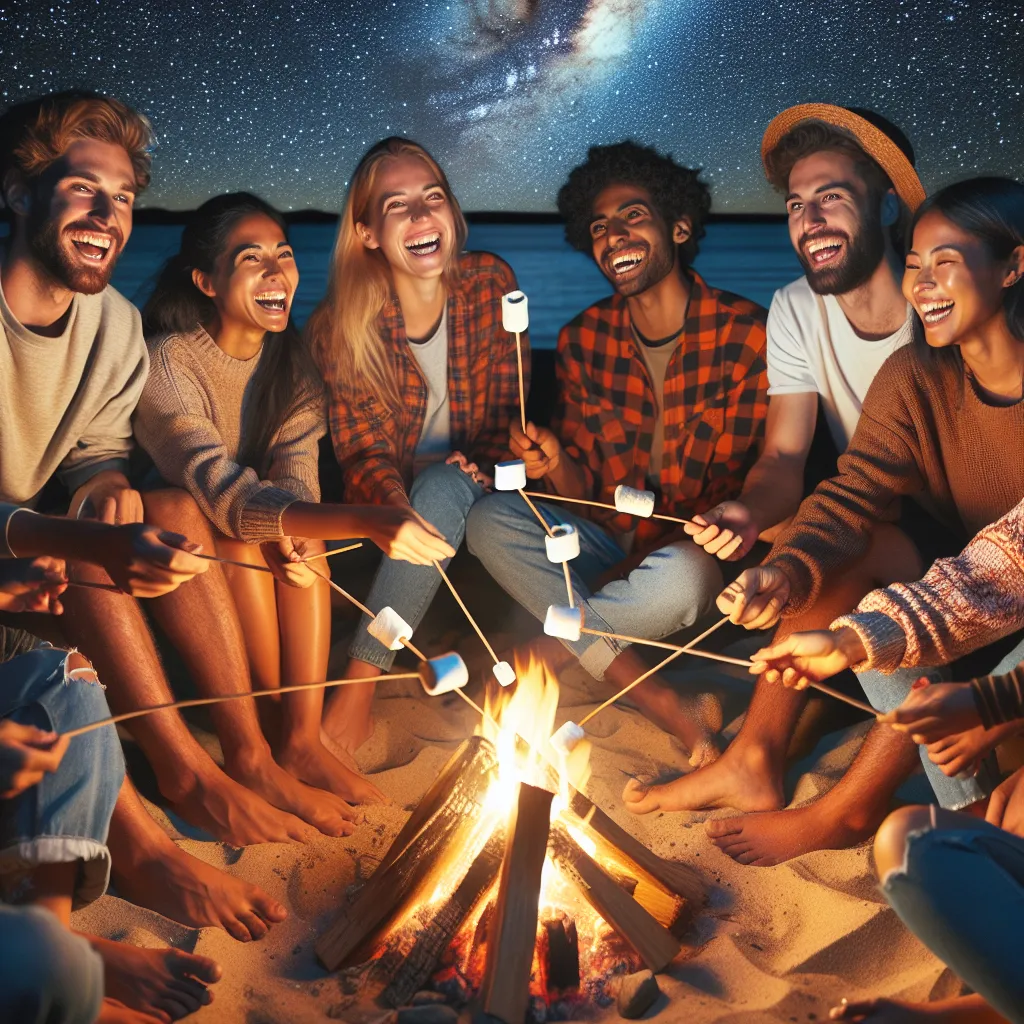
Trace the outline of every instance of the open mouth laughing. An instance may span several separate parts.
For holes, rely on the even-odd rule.
[[[953,300],[943,299],[920,303],[920,311],[923,322],[928,326],[934,326],[945,320],[951,314],[955,304]]]
[[[440,234],[434,230],[428,234],[422,235],[409,240],[404,243],[406,250],[415,256],[420,257],[432,255],[440,250],[441,242]]]
[[[816,267],[830,263],[840,255],[845,240],[837,236],[823,236],[807,242],[804,247],[809,264]]]
[[[88,261],[96,263],[103,263],[116,248],[114,238],[109,234],[88,230],[74,230],[69,233],[69,237],[77,252]]]
[[[259,293],[254,296],[254,301],[263,309],[272,313],[284,313],[287,308],[287,293],[282,290],[278,289],[276,290],[269,290]]]
[[[646,262],[647,254],[644,248],[636,247],[631,247],[616,251],[606,258],[606,262],[615,277],[620,278],[625,277],[638,270]]]

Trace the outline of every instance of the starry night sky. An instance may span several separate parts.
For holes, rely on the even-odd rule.
[[[764,182],[759,162],[759,139],[770,117],[790,104],[813,100],[872,107],[901,125],[912,139],[927,189],[977,173],[1024,174],[1024,7],[1015,0],[341,0],[249,3],[115,0],[3,0],[0,4],[0,106],[53,88],[84,87],[113,93],[148,114],[158,134],[153,183],[144,204],[185,209],[220,191],[246,188],[284,209],[340,209],[348,176],[364,149],[386,134],[408,134],[435,152],[466,210],[547,211],[565,175],[591,144],[633,137],[705,169],[719,212],[781,211],[781,203]]]

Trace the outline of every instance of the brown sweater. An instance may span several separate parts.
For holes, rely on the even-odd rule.
[[[922,359],[911,345],[894,353],[882,366],[867,393],[858,427],[838,465],[838,475],[822,484],[803,502],[793,523],[777,540],[767,562],[784,570],[792,585],[786,615],[802,613],[818,599],[824,579],[833,578],[867,553],[873,528],[896,497],[926,494],[940,518],[966,538],[1003,516],[1024,497],[1024,400],[1011,406],[995,406],[983,401],[961,367]]]
[[[236,461],[244,442],[242,431],[248,387],[261,357],[241,361],[224,353],[202,327],[186,335],[171,335],[153,341],[150,348],[150,373],[134,418],[135,436],[168,484],[187,489],[220,533],[254,544],[282,536],[281,518],[286,508],[296,500],[319,502],[318,441],[327,429],[323,393],[312,394],[286,421],[273,438],[266,477],[262,480],[254,469]]]

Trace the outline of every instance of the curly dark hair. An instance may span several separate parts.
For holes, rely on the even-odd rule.
[[[590,230],[594,200],[603,189],[614,183],[627,183],[643,187],[650,195],[657,212],[669,226],[684,216],[691,218],[691,235],[679,248],[680,261],[685,267],[693,263],[705,231],[704,224],[711,207],[710,189],[700,178],[700,169],[692,169],[679,165],[668,155],[661,155],[655,149],[627,140],[613,145],[592,147],[588,152],[587,161],[573,169],[557,196],[557,208],[565,223],[565,236],[568,243],[580,252],[589,253],[593,250]]]

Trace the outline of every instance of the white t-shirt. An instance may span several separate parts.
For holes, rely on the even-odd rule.
[[[889,355],[912,339],[912,309],[907,305],[907,318],[898,330],[886,338],[874,341],[864,340],[855,333],[834,295],[816,296],[804,277],[775,292],[767,318],[768,395],[782,394],[819,393],[827,423],[839,453],[845,451],[857,425],[865,395],[878,370]]]
[[[445,457],[450,453],[450,404],[448,390],[448,353],[447,306],[437,329],[429,339],[421,343],[410,343],[409,347],[429,390],[423,428],[414,453],[414,470],[418,472],[420,468]]]

